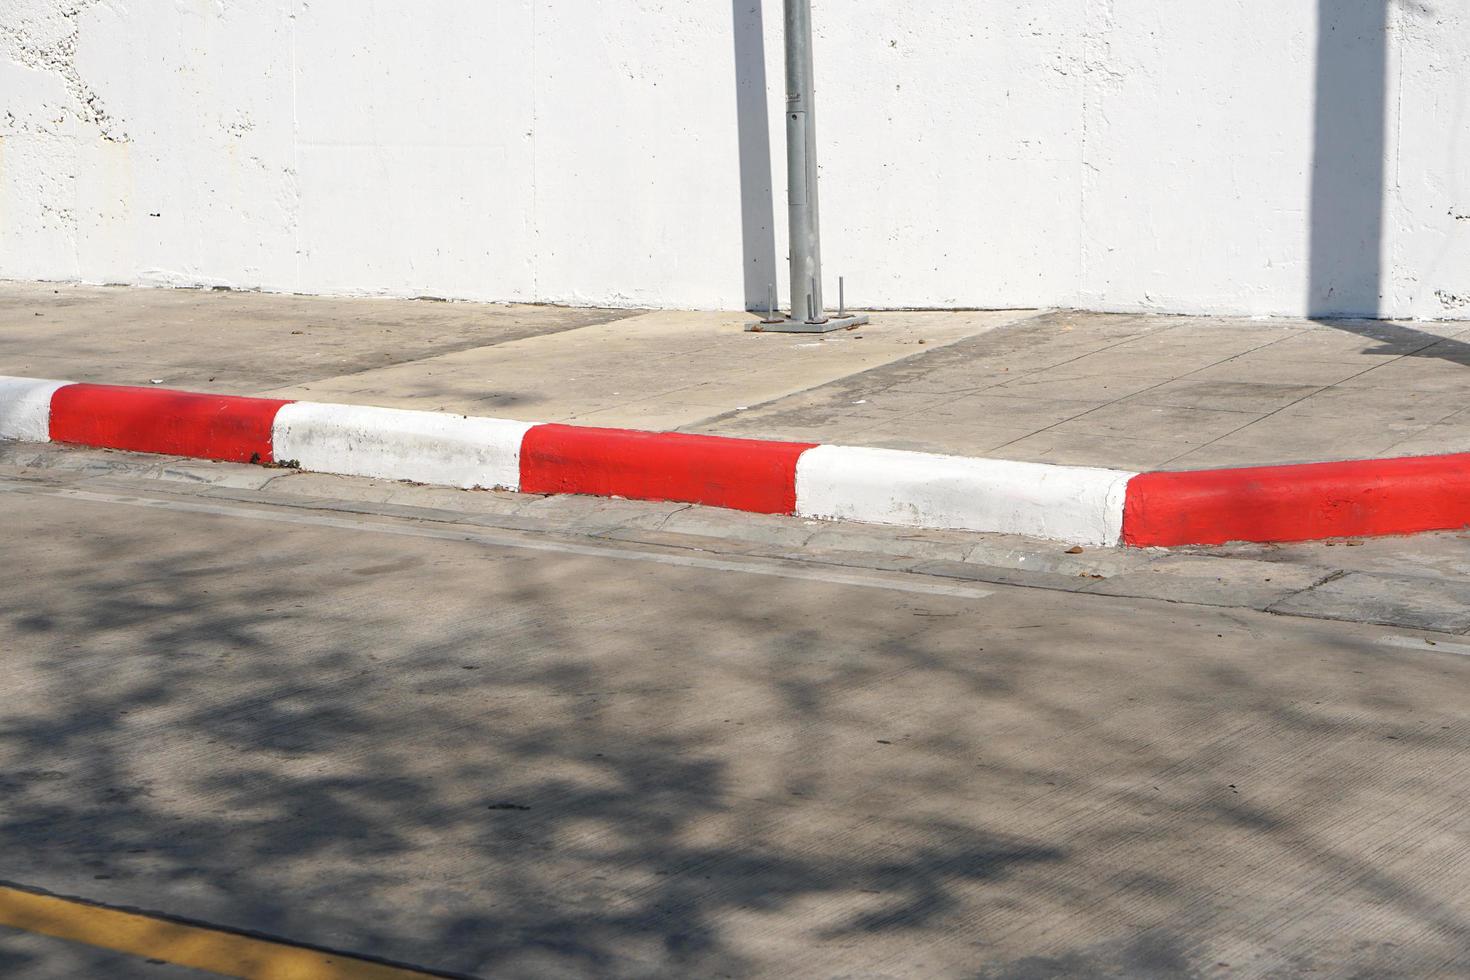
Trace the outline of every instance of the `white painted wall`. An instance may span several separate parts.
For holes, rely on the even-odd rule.
[[[0,277],[641,306],[738,308],[784,274],[780,0],[0,0]],[[1094,309],[1292,315],[1333,312],[1407,317],[1470,317],[1470,17],[1462,0],[1034,0],[1023,5],[982,0],[816,0],[825,267],[848,278],[850,299],[866,306],[1081,306]]]

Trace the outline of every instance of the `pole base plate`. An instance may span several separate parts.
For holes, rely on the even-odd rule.
[[[748,332],[820,333],[849,329],[869,323],[869,316],[864,313],[839,316],[832,316],[819,321],[809,322],[805,320],[786,318],[746,322],[744,329]]]

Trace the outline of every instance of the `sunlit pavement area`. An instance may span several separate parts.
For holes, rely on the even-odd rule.
[[[1169,585],[1168,555],[1063,554],[1060,546],[759,518],[679,506],[462,492],[38,446],[0,471],[7,578],[0,623],[9,693],[2,712],[4,879],[14,886],[410,970],[488,976],[1448,976],[1470,970],[1465,819],[1470,649],[1447,599],[1463,586],[1463,537],[1439,535],[1428,545],[1442,619],[1290,606],[1290,596],[1411,564],[1417,540],[1193,557],[1195,586]],[[175,944],[141,955],[109,949],[106,934],[65,941],[16,930],[0,939],[7,976],[186,976]],[[1029,547],[1059,560],[1035,575],[997,566]],[[1134,596],[1066,591],[1126,582]],[[1265,597],[1278,575],[1301,586]]]
[[[216,291],[0,283],[0,374],[422,409],[506,418],[892,448],[1133,470],[1202,468],[1470,451],[1470,408],[1462,397],[1470,360],[1465,322],[1244,319],[1043,311],[883,312],[863,328],[823,336],[743,332],[743,313],[613,310],[379,299],[334,299]]]

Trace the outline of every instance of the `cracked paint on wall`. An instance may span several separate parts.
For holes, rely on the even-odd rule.
[[[77,48],[84,13],[101,0],[11,0],[4,22],[0,22],[0,53],[15,66],[59,78],[70,99],[45,107],[72,115],[78,122],[95,128],[103,140],[124,143],[128,138],[120,122],[112,116],[98,92],[84,79],[77,65]],[[21,122],[14,108],[6,106],[5,119],[7,129],[34,125]]]

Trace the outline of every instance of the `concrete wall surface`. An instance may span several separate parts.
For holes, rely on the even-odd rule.
[[[730,308],[764,301],[767,282],[784,283],[785,224],[780,0],[0,0],[0,277],[632,306]],[[978,0],[815,0],[824,257],[830,289],[845,274],[850,302],[866,307],[1077,306],[1108,311],[1470,317],[1470,21],[1463,0],[1038,0],[1022,4]]]

